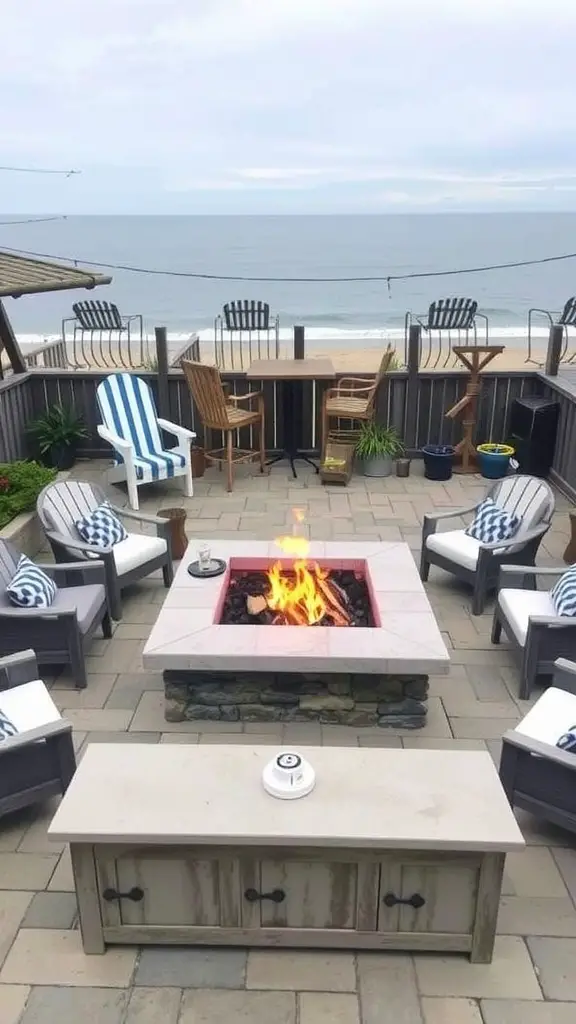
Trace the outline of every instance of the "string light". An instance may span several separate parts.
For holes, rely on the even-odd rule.
[[[391,282],[418,279],[433,278],[478,273],[540,265],[576,259],[576,253],[571,253],[526,260],[445,270],[381,275],[328,277],[288,277],[245,275],[231,275],[200,272],[167,270],[83,259],[76,257],[65,257],[57,255],[3,246],[3,251],[24,256],[66,263],[83,264],[96,268],[122,271],[145,275],[207,280],[240,282],[281,283],[354,283],[383,282],[390,286]]]
[[[52,175],[62,175],[68,178],[69,177],[80,174],[81,170],[67,169],[59,169],[27,167],[0,166],[0,171],[7,172],[35,174]]]
[[[7,226],[49,222],[67,220],[67,215],[54,215],[54,216],[20,219],[14,219],[6,221],[0,221],[0,226]]]

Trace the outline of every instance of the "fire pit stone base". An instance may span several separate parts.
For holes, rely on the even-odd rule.
[[[340,724],[358,727],[374,726],[416,729],[424,726],[426,718],[426,702],[428,694],[428,676],[401,674],[383,675],[335,673],[293,673],[168,670],[163,672],[166,698],[165,719],[171,723],[194,720],[264,722],[295,722],[314,721],[324,724]]]

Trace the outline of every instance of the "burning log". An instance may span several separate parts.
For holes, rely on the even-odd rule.
[[[331,584],[324,579],[317,577],[317,584],[327,603],[327,607],[335,625],[345,626],[350,624],[350,617],[346,611],[339,602]]]
[[[272,570],[233,570],[223,605],[221,622],[229,624],[295,626],[348,627],[364,627],[373,625],[369,595],[365,579],[356,571],[340,569],[328,569],[314,563],[307,566],[308,574],[306,591],[296,592],[296,586],[303,576],[289,566],[277,569],[278,575],[273,577],[282,587],[282,600],[277,603],[272,600],[270,574]],[[315,588],[315,596],[311,594],[309,587],[312,582]],[[316,613],[311,617],[310,612],[311,608]]]
[[[266,610],[268,606],[266,598],[262,595],[247,595],[246,602],[248,613],[252,616],[257,616]]]

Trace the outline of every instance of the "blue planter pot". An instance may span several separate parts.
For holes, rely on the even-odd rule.
[[[479,469],[482,476],[487,479],[500,479],[508,474],[511,458],[514,454],[514,449],[509,446],[503,445],[479,445],[476,454]],[[488,448],[493,449],[488,452]]]

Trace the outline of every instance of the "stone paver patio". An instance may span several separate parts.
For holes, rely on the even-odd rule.
[[[235,1019],[252,1024],[545,1024],[572,1024],[576,1014],[576,843],[572,836],[521,813],[518,817],[528,844],[525,852],[508,857],[495,957],[492,965],[472,965],[462,956],[220,950],[181,948],[111,949],[102,957],[84,957],[76,924],[72,877],[67,852],[45,836],[56,802],[3,819],[0,823],[0,1024],[63,1024],[83,1019],[99,1024],[228,1024]],[[430,679],[429,717],[424,730],[410,733],[314,724],[165,723],[161,675],[143,671],[140,654],[165,593],[161,579],[150,578],[127,594],[124,616],[111,641],[95,640],[88,658],[89,687],[78,693],[67,675],[47,678],[58,706],[73,723],[78,756],[89,742],[329,744],[348,745],[487,748],[497,760],[501,733],[520,719],[529,705],[517,699],[518,681],[506,643],[494,649],[489,640],[491,608],[480,618],[471,617],[468,589],[433,567],[426,588],[451,656],[450,675]],[[324,540],[405,540],[417,556],[423,513],[466,504],[484,493],[486,483],[477,477],[457,477],[445,484],[425,481],[419,463],[413,464],[411,478],[376,480],[354,477],[347,489],[327,489],[303,467],[296,482],[285,465],[275,467],[270,478],[240,471],[233,494],[228,495],[216,469],[195,482],[195,497],[187,500],[189,537],[272,539],[289,530],[294,506],[305,510],[310,538]],[[558,565],[568,539],[567,501],[559,495],[554,523],[542,546],[539,562]],[[143,512],[182,503],[176,484],[144,491]],[[76,476],[102,478],[102,462],[77,466]],[[118,504],[125,503],[124,493],[111,490]]]

